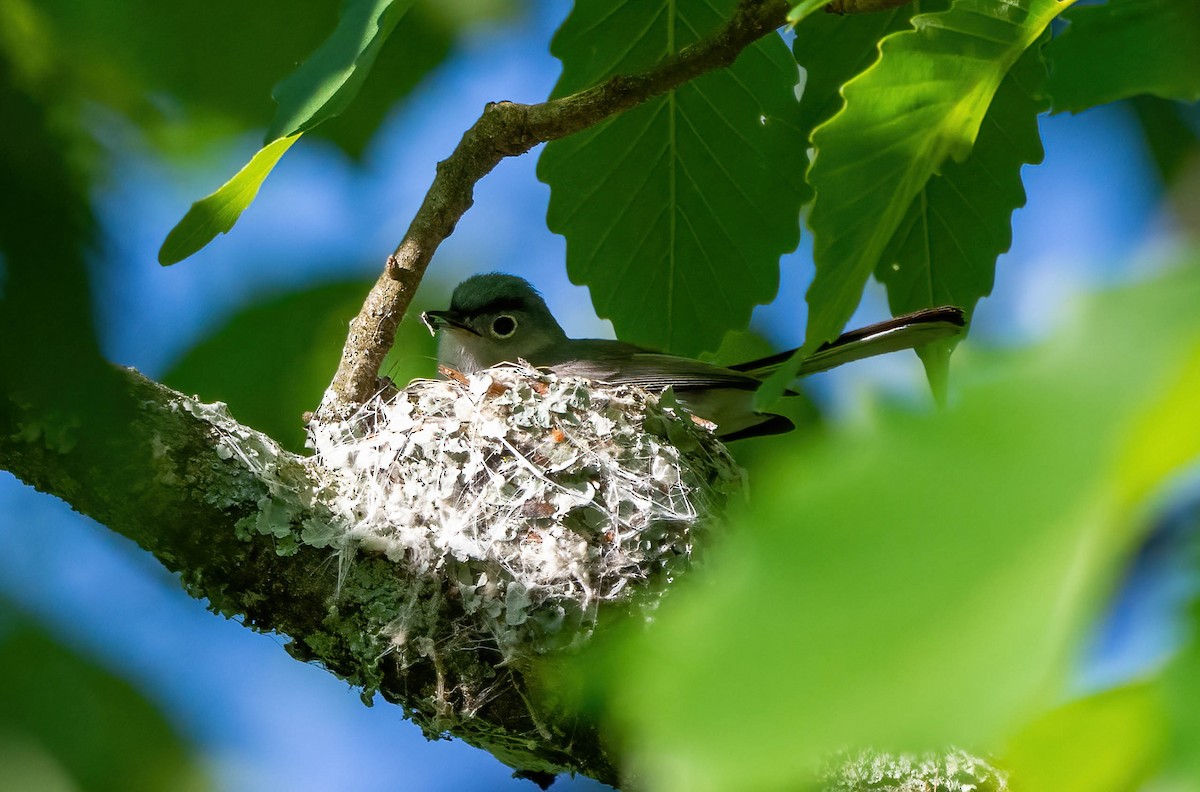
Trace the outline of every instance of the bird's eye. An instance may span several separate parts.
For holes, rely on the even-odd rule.
[[[517,323],[514,317],[507,315],[500,315],[493,320],[491,327],[492,334],[498,338],[507,338],[513,335],[517,327]]]

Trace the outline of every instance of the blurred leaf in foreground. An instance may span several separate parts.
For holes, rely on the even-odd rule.
[[[168,5],[150,0],[6,0],[0,4],[0,48],[7,48],[38,73],[71,95],[70,102],[106,105],[147,133],[148,139],[169,153],[189,158],[206,145],[253,128],[261,129],[272,113],[271,88],[329,36],[339,19],[339,0],[308,0],[301,9],[286,0],[259,0],[253,3],[214,3],[207,0],[177,0]],[[419,0],[383,44],[357,99],[333,124],[323,124],[317,132],[357,159],[383,120],[448,53],[466,28],[504,14],[520,13],[523,3],[470,0]]]
[[[1166,771],[1181,792],[1200,790],[1200,593],[1196,588],[1197,573],[1200,573],[1200,503],[1193,503],[1193,509],[1176,515],[1175,530],[1190,539],[1183,549],[1192,571],[1191,588],[1190,641],[1176,656],[1163,675],[1163,696],[1170,731]],[[1200,481],[1193,479],[1194,485]]]
[[[1191,266],[1163,281],[1098,298],[1084,315],[1038,349],[965,359],[954,406],[930,415],[883,408],[870,425],[835,429],[798,448],[785,448],[753,479],[753,504],[733,517],[729,538],[712,555],[708,580],[697,580],[662,607],[653,630],[634,636],[607,656],[611,701],[649,787],[663,790],[720,790],[791,787],[807,779],[817,761],[835,749],[938,750],[952,745],[995,752],[1006,735],[1062,699],[1064,676],[1084,631],[1142,529],[1134,501],[1200,450],[1195,420],[1171,425],[1174,407],[1154,420],[1162,405],[1200,405],[1199,378],[1184,376],[1200,351],[1200,271]]]
[[[1162,708],[1158,690],[1151,685],[1132,685],[1106,691],[1073,701],[1046,714],[1020,732],[1004,753],[1004,761],[1021,789],[1030,792],[1123,792],[1139,788],[1155,767],[1163,746]]]

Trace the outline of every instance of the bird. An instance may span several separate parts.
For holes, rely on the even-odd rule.
[[[449,310],[422,312],[421,320],[438,341],[438,365],[468,375],[504,363],[523,361],[559,376],[570,376],[613,385],[631,385],[658,392],[672,387],[677,400],[698,417],[714,424],[717,437],[725,442],[794,430],[794,424],[786,416],[754,410],[754,394],[764,379],[798,350],[790,350],[738,364],[722,366],[683,356],[664,353],[619,340],[569,338],[533,285],[521,277],[498,272],[470,276],[453,290]],[[867,357],[915,347],[961,334],[966,324],[963,311],[951,305],[917,311],[845,333],[804,358],[797,376],[805,376]]]

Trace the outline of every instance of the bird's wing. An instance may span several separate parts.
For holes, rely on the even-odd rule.
[[[533,362],[561,375],[578,376],[614,384],[627,384],[652,389],[673,387],[677,390],[701,388],[730,388],[746,390],[756,389],[761,383],[751,376],[694,359],[650,351],[624,342],[593,339],[575,339],[556,345],[555,353],[539,355]]]
[[[762,384],[759,380],[742,373],[694,359],[650,351],[624,342],[599,340],[572,340],[554,345],[554,354],[540,354],[535,361],[559,375],[578,376],[619,385],[632,385],[654,390],[672,387],[680,400],[693,414],[717,424],[717,436],[729,440],[785,432],[794,428],[792,421],[781,415],[756,412],[753,407],[753,392]]]

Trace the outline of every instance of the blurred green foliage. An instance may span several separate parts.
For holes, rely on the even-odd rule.
[[[1168,721],[1169,733],[1166,744],[1168,774],[1181,788],[1192,792],[1200,788],[1200,598],[1193,605],[1191,624],[1191,641],[1167,669],[1161,697]],[[1200,534],[1200,518],[1194,521]]]
[[[951,745],[1000,752],[1007,737],[1060,702],[1087,623],[1099,611],[1147,525],[1146,498],[1200,454],[1200,269],[1193,267],[1151,284],[1101,298],[1040,348],[967,358],[955,372],[961,388],[945,412],[914,412],[884,406],[864,425],[840,427],[780,452],[754,472],[754,499],[732,517],[728,538],[711,557],[706,579],[693,581],[662,607],[654,626],[610,647],[603,664],[612,711],[651,789],[671,790],[795,789],[826,753],[846,745],[898,750],[934,750]],[[1024,742],[1019,766],[1031,768],[1020,789],[1062,792],[1049,780],[1057,752],[1074,739],[1076,754],[1108,757],[1133,778],[1155,757],[1155,739],[1142,721],[1165,729],[1162,714],[1114,696],[1078,707],[1113,720],[1113,728],[1072,735],[1054,728],[1055,739]]]
[[[208,401],[225,401],[237,419],[273,437],[295,453],[304,451],[303,413],[317,407],[340,357],[350,319],[357,313],[371,284],[362,280],[321,285],[279,295],[262,297],[226,320],[185,353],[163,378],[165,384]],[[418,304],[410,312],[410,319],[401,325],[396,343],[381,372],[402,387],[414,377],[436,377],[436,344],[417,317],[422,307]]]
[[[58,112],[80,124],[88,102],[107,106],[142,129],[163,151],[189,156],[237,131],[268,123],[272,85],[279,105],[264,149],[221,189],[196,202],[164,242],[159,258],[164,265],[179,262],[230,229],[255,197],[259,186],[294,139],[281,146],[282,138],[314,128],[354,156],[359,156],[384,118],[448,53],[457,34],[468,24],[513,11],[511,7],[489,2],[467,5],[426,2],[407,14],[414,0],[323,0],[303,6],[271,0],[249,4],[190,0],[164,5],[141,0],[107,0],[100,2],[6,0],[0,7],[0,47],[11,61],[16,82],[35,95],[52,96]],[[323,123],[345,113],[341,123]]]
[[[125,681],[60,642],[0,598],[0,768],[0,789],[45,792],[74,790],[136,792],[197,791],[211,788],[184,738],[151,701]]]
[[[190,156],[203,144],[242,130],[266,125],[272,116],[271,89],[325,40],[337,21],[340,0],[316,0],[300,6],[280,0],[250,2],[188,0],[166,4],[143,0],[6,0],[0,7],[0,42],[29,80],[66,87],[73,101],[88,100],[108,106],[142,128],[167,151]],[[379,53],[373,78],[367,80],[357,101],[338,124],[324,125],[318,134],[329,137],[349,153],[358,156],[382,120],[448,52],[468,15],[466,8],[444,8],[430,0],[407,15]],[[484,9],[485,16],[499,12],[493,7]]]
[[[1024,727],[1008,744],[1004,753],[1006,762],[1022,789],[1062,792],[1125,792],[1141,788],[1161,760],[1165,728],[1160,690],[1151,685],[1135,684],[1083,697],[1056,708]]]
[[[0,433],[12,430],[7,419],[23,411],[54,446],[65,451],[76,443],[81,425],[80,414],[116,421],[122,416],[113,406],[115,379],[111,367],[102,359],[95,332],[85,255],[97,232],[88,197],[88,170],[80,166],[88,146],[82,131],[62,117],[52,102],[25,89],[18,65],[0,49],[0,186],[0,298]],[[73,387],[63,387],[68,371]]]

